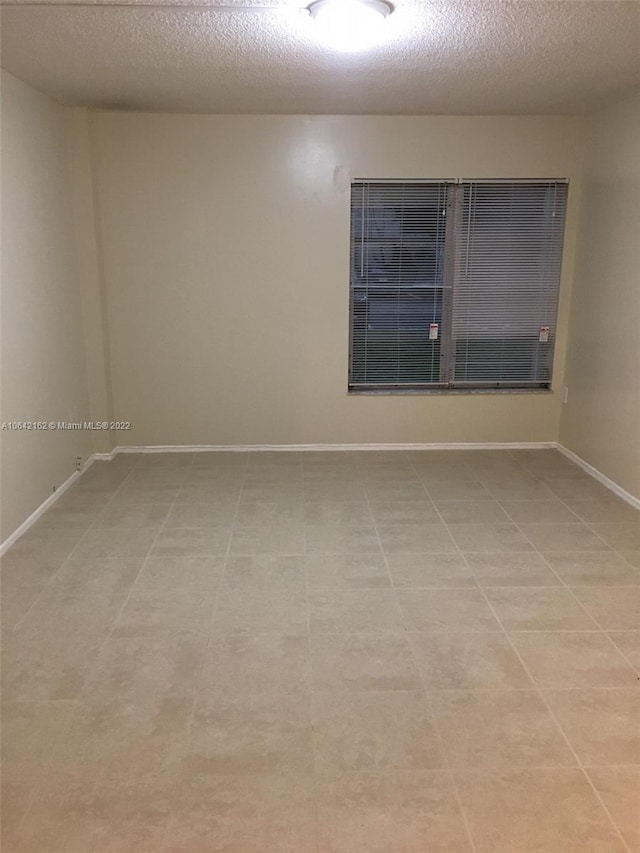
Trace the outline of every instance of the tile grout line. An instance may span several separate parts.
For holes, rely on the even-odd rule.
[[[307,639],[309,654],[309,716],[311,732],[311,741],[313,770],[312,777],[313,801],[313,819],[314,833],[313,846],[316,853],[320,853],[320,816],[318,782],[317,741],[315,727],[315,718],[313,660],[311,636],[311,620],[309,590],[309,582],[307,562],[307,532],[305,488],[304,463],[302,460],[301,465],[303,517],[302,523],[303,533],[303,550],[304,554],[302,558],[304,568],[306,599],[305,603],[307,627]]]
[[[590,633],[601,633],[623,658],[630,667],[635,672],[640,676],[640,668],[634,665],[624,652],[618,647],[610,636],[610,631],[600,624],[597,619],[589,614],[585,607],[576,595],[573,587],[583,587],[589,589],[595,589],[602,588],[602,585],[593,585],[575,584],[572,586],[564,580],[551,564],[544,553],[554,553],[552,552],[543,552],[534,547],[534,551],[540,555],[552,573],[556,576],[560,583],[562,588],[566,589],[589,619],[597,626],[597,631],[591,631]],[[625,564],[628,562],[614,549],[610,549],[613,554],[622,558]],[[580,553],[589,554],[595,552],[585,551],[584,552],[576,551],[571,553],[582,554]],[[624,588],[628,585],[615,585],[614,589]],[[517,526],[521,533],[526,536],[519,526],[517,522],[512,522]],[[629,585],[629,588],[635,589],[638,585]],[[596,552],[597,553],[610,553],[608,551]]]
[[[507,641],[531,682],[535,691],[549,714],[562,738],[576,761],[577,767],[581,772],[586,781],[588,786],[592,791],[607,817],[617,836],[628,853],[632,853],[604,801],[595,787],[556,715],[551,708],[542,689],[537,683],[520,654],[486,594],[485,590],[481,588],[481,592],[485,601],[501,628]],[[520,531],[524,535],[523,531],[516,525]],[[538,550],[534,547],[534,552]]]
[[[544,691],[537,683],[517,649],[509,633],[504,626],[484,590],[481,588],[484,599],[504,632],[506,638],[514,653],[520,662],[528,676],[534,685],[539,696],[575,759],[586,781],[609,820],[621,842],[628,853],[632,853],[611,813],[591,779],[558,718],[547,701]],[[567,590],[583,612],[597,626],[600,634],[606,634],[595,618],[590,615],[569,586],[555,570],[545,556],[529,539],[518,523],[511,519],[519,531],[532,545],[535,552],[540,554],[547,565],[560,582],[562,588]]]
[[[159,527],[146,555],[143,560],[126,596],[113,621],[111,629],[104,638],[97,649],[91,663],[87,668],[83,682],[75,699],[71,700],[76,706],[76,710],[79,705],[92,665],[97,661],[102,650],[111,638],[124,608],[129,600],[136,581],[145,566],[155,542],[164,525]],[[20,822],[16,837],[19,838],[26,820],[30,816],[34,803],[35,795],[36,791],[34,789],[34,796],[31,801],[28,809]],[[116,491],[111,497],[105,506],[104,509],[109,505],[126,480],[137,466],[139,462],[139,459],[133,466]],[[93,794],[105,780],[105,776],[98,776],[89,787]],[[58,755],[62,748],[62,743],[60,740],[52,750],[51,757],[51,762],[53,763],[56,755]],[[68,560],[75,549],[80,543],[86,534],[94,528],[95,520],[85,532],[70,554],[67,559]],[[67,724],[71,725],[71,718]]]
[[[191,730],[198,700],[207,656],[209,651],[221,592],[225,578],[230,554],[234,523],[239,511],[249,458],[247,454],[240,483],[234,514],[229,523],[229,538],[225,555],[202,555],[203,559],[209,560],[219,557],[223,560],[222,572],[218,581],[215,595],[212,604],[206,640],[204,644],[202,657],[197,678],[194,681],[194,693],[190,711],[187,717],[185,728],[186,744],[191,745]],[[161,841],[161,849],[165,852],[168,842],[168,835],[173,815],[173,810],[170,806],[167,816],[164,830]],[[176,754],[177,747],[169,752],[168,765],[169,767]],[[189,470],[193,470],[196,458],[195,453]],[[179,490],[176,502],[179,496]]]
[[[398,591],[394,582],[386,552],[383,546],[379,529],[379,525],[372,508],[370,496],[366,481],[363,479],[361,480],[366,503],[380,551],[387,573],[390,585],[389,589],[393,590],[395,604],[402,616],[404,632],[404,636],[416,673],[420,679],[421,686],[422,682],[407,636],[408,632],[404,613],[399,600]],[[436,731],[440,750],[440,754],[445,756]],[[385,775],[384,782],[386,795],[388,782]],[[424,688],[419,692],[424,695],[426,705],[426,692]],[[388,816],[385,814],[385,826],[388,826]],[[431,712],[427,705],[427,710],[431,719]],[[361,470],[358,477],[362,477],[362,472]],[[407,847],[403,844],[406,853]],[[356,463],[356,471],[358,471],[358,467]],[[392,693],[396,691],[386,691]],[[475,847],[472,852],[475,853]]]
[[[430,698],[422,674],[419,664],[410,642],[408,642],[409,649],[421,683],[424,689],[425,701],[431,723],[433,727],[453,792],[472,853],[477,853],[475,841],[467,814],[463,804],[455,774],[449,758],[448,752],[445,747],[443,738],[435,716]],[[441,523],[444,524],[442,517],[425,484],[421,479],[422,487],[432,503]],[[416,474],[415,465],[410,465]],[[457,550],[457,545],[451,536],[451,538]],[[400,609],[405,620],[404,610]],[[447,532],[451,535],[445,525]]]
[[[16,623],[12,626],[11,631],[16,631],[34,607],[51,586],[62,570],[67,564],[73,555],[75,551],[89,532],[95,529],[95,525],[98,519],[109,506],[130,475],[139,463],[139,459],[132,466],[111,496],[100,510],[87,528],[82,533],[80,537],[69,553],[47,581],[31,604]],[[89,473],[90,469],[86,469],[74,484],[74,488],[80,485],[85,474]],[[72,493],[73,486],[68,492]]]
[[[501,632],[506,638],[516,656],[532,684],[532,688],[518,688],[530,692],[537,692],[552,718],[571,752],[577,761],[576,769],[582,770],[592,791],[601,805],[622,841],[624,848],[628,849],[626,842],[590,778],[586,770],[586,765],[580,761],[579,757],[572,747],[568,737],[558,719],[551,709],[545,698],[544,688],[537,685],[517,650],[509,632],[497,615],[489,599],[487,590],[491,588],[481,586],[476,580],[476,586],[471,588],[479,589],[483,598],[496,620],[498,626],[495,633]],[[210,647],[215,625],[215,620],[217,613],[222,587],[228,571],[228,564],[231,554],[233,535],[237,520],[251,458],[255,454],[247,454],[244,465],[244,470],[241,481],[235,513],[230,525],[229,538],[225,555],[222,559],[223,565],[210,615],[209,626],[203,658],[200,668],[200,674],[196,684],[191,712],[187,726],[190,728],[202,682],[206,652]],[[82,532],[80,537],[67,556],[62,562],[25,612],[13,628],[17,627],[41,598],[71,558],[76,549],[91,530],[100,529],[95,527],[98,520],[102,515],[113,503],[116,497],[121,491],[124,485],[136,471],[144,470],[140,465],[139,458],[126,473],[122,481],[92,521],[88,528]],[[141,573],[151,557],[153,549],[161,533],[167,529],[167,523],[171,512],[178,501],[180,492],[184,486],[184,481],[169,504],[164,521],[159,527],[135,577],[130,586],[129,591],[115,618],[110,632],[98,649],[94,663],[104,646],[111,638],[122,615],[124,609],[129,602],[138,582]],[[635,669],[627,659],[625,654],[618,648],[607,632],[594,617],[590,616],[573,591],[569,584],[564,581],[553,568],[543,553],[533,546],[534,553],[540,554],[545,564],[549,566],[551,573],[559,579],[559,586],[543,587],[555,590],[566,588],[591,621],[597,627],[592,630],[580,632],[592,634],[604,633],[608,640],[630,666]],[[399,608],[404,624],[404,632],[407,637],[411,634],[407,629],[404,611],[399,602],[399,589],[396,585],[390,569],[389,559],[383,546],[378,523],[373,515],[371,503],[368,491],[364,486],[366,501],[372,520],[376,535],[390,582],[390,588],[394,590],[396,604]],[[453,768],[451,768],[448,756],[443,744],[436,722],[433,718],[431,721],[440,746],[440,751],[445,763],[447,772],[453,785],[461,816],[465,825],[470,843],[475,851],[474,842],[461,801],[454,774]],[[311,646],[309,588],[309,578],[307,568],[305,564],[306,613],[307,617],[307,631],[309,654],[309,676],[311,688],[310,698],[314,697],[313,674],[311,658]],[[427,699],[427,709],[430,711],[427,695],[427,690],[410,643],[408,643],[410,655],[420,679],[422,687],[418,692]],[[450,525],[447,525],[429,493],[423,480],[418,477],[422,490],[426,493],[436,512],[438,517],[453,540]],[[491,497],[501,508],[509,520],[518,530],[529,541],[518,523],[513,520],[500,501],[490,493]],[[318,850],[319,841],[318,834],[318,814],[317,810],[318,802],[318,797],[316,784],[317,770],[314,770],[314,787],[316,791],[316,836],[314,848]],[[165,819],[165,828],[161,846],[165,850],[167,842],[167,834],[173,812],[170,808]],[[19,823],[21,829],[31,811],[36,791],[32,791],[28,807]],[[303,521],[303,563],[306,558],[307,542],[306,517]],[[403,459],[404,454],[399,455],[400,460],[407,465],[417,474],[416,467],[412,462],[411,458]],[[184,472],[194,470],[197,456],[195,453],[190,460],[190,465],[185,467]],[[454,545],[466,565],[470,567],[458,543],[454,540]],[[609,545],[603,537],[595,533],[607,546],[607,551],[615,553],[618,557],[618,552]],[[99,774],[98,779],[94,784],[92,790],[97,786],[105,782],[105,774]],[[605,691],[619,689],[613,685],[612,687],[590,688],[588,689]],[[63,702],[68,702],[72,705],[77,705],[78,699],[58,701]],[[315,767],[316,753],[315,740],[312,740],[314,757],[314,769]],[[304,465],[302,467],[303,503],[304,501]],[[576,516],[580,524],[590,529],[590,525],[580,519]],[[461,633],[453,628],[453,631],[445,631],[436,633]],[[587,689],[579,687],[565,689],[566,691]],[[473,479],[482,485],[482,480],[474,475]],[[557,497],[554,492],[554,498],[564,504],[563,500]],[[78,695],[84,693],[84,685],[82,686]],[[523,470],[534,476],[525,466]],[[117,536],[118,530],[113,529],[112,533]],[[419,589],[431,589],[434,587],[419,587]],[[89,666],[85,681],[92,668]],[[386,482],[383,477],[379,483],[383,484]],[[448,586],[440,588],[447,589],[456,589]],[[515,587],[521,590],[528,589],[525,587]],[[402,522],[393,522],[397,525],[406,523]],[[508,690],[511,688],[495,688],[502,690]],[[627,565],[625,558],[620,554],[625,564]],[[486,634],[486,632],[470,632],[473,633]],[[528,633],[547,633],[543,632],[525,632]],[[577,522],[570,522],[574,527]],[[255,552],[254,557],[261,556]],[[312,719],[312,736],[313,734],[313,717]],[[428,522],[417,522],[422,525]],[[478,688],[478,692],[482,692],[482,688]],[[474,575],[473,569],[471,569],[472,575]],[[504,587],[508,589],[514,587]],[[580,553],[589,553],[585,551]],[[333,632],[338,634],[342,632]]]
[[[88,531],[93,528],[96,520],[95,518],[83,533],[79,540],[43,588],[23,615],[11,629],[12,632],[16,630],[52,583],[62,569],[66,564]],[[30,783],[30,794],[28,800],[28,805],[22,817],[17,824],[15,831],[15,838],[19,839],[26,820],[30,815],[36,800],[37,790],[37,784]],[[52,764],[59,749],[61,749],[61,743],[59,740],[52,748],[50,759]],[[77,707],[79,699],[78,698],[83,688],[80,688],[78,695],[75,699],[69,700],[64,700]],[[70,724],[72,714],[75,708],[73,708],[62,738],[66,733]],[[113,499],[113,495],[101,510],[99,516]],[[43,704],[50,702],[52,700],[42,700]],[[124,482],[131,472],[130,470],[122,482]],[[102,646],[95,652],[97,657]],[[131,470],[135,469],[137,462],[132,466]],[[78,483],[82,481],[80,477]]]
[[[610,812],[590,778],[559,721],[549,705],[543,692],[534,679],[486,594],[484,587],[479,587],[482,596],[501,629],[513,652],[516,656],[535,690],[554,722],[557,729],[570,750],[590,788],[603,809],[612,827],[628,853],[632,853],[621,833]],[[558,578],[562,585],[566,586],[562,580],[548,563],[544,556],[531,542],[519,525],[508,516],[518,530],[532,545],[534,552],[540,553],[551,570]],[[452,535],[455,545],[463,560],[468,564],[461,549]],[[581,607],[586,614],[597,626],[597,622]],[[444,524],[451,535],[449,528],[441,517]],[[440,514],[436,505],[436,511]]]

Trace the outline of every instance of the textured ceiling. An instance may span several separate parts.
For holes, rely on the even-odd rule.
[[[170,112],[416,114],[585,113],[624,96],[640,85],[640,1],[600,0],[396,0],[394,12],[387,21],[388,36],[383,44],[365,53],[349,55],[331,52],[318,43],[312,19],[301,8],[306,0],[192,0],[188,6],[173,0],[137,0],[108,0],[79,6],[25,1],[2,6],[2,66],[63,104]]]

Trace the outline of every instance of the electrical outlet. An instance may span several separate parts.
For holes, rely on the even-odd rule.
[[[568,400],[568,396],[569,390],[567,386],[564,386],[563,389],[562,396],[562,400],[563,404],[567,404]]]
[[[82,467],[82,457],[76,457],[76,471],[81,471]]]

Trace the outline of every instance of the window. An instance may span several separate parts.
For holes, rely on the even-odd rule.
[[[350,342],[349,391],[398,391],[469,388],[550,388],[551,381],[567,190],[566,181],[473,181],[407,182],[361,181],[352,184],[351,207]]]

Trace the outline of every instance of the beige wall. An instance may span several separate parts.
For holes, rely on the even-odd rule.
[[[104,112],[91,115],[99,202],[115,418],[133,422],[133,431],[118,437],[119,444],[246,444],[507,441],[552,441],[557,440],[579,183],[584,122],[576,117],[399,117],[177,116]],[[569,177],[571,185],[554,388],[554,393],[533,395],[395,396],[347,396],[349,189],[350,177]]]
[[[571,317],[571,332],[566,382],[569,389],[568,401],[562,412],[560,439],[563,444],[635,496],[640,497],[640,95],[590,118],[588,129],[590,144],[585,166],[585,179]]]
[[[1,421],[72,421],[88,419],[87,384],[75,263],[66,111],[18,80],[2,72],[2,166]],[[74,472],[76,456],[86,457],[90,451],[90,435],[82,432],[0,432],[2,477],[1,542]]]

